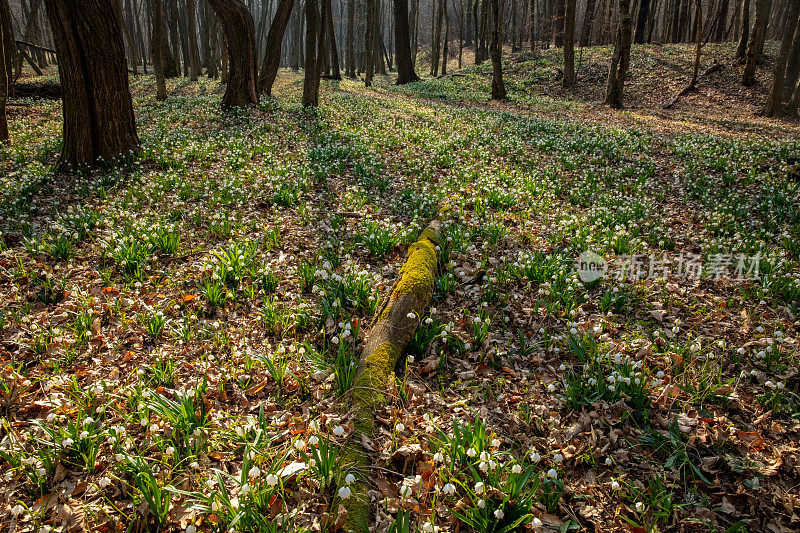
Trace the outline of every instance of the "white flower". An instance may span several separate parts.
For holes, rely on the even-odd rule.
[[[411,496],[412,492],[412,491],[411,487],[405,484],[403,484],[400,489],[400,493],[401,497],[405,498]]]
[[[522,469],[520,465],[518,464],[514,464],[512,467],[512,473],[516,474],[520,474],[522,471]]]
[[[477,455],[477,451],[473,448],[470,448],[466,451],[466,455],[471,458],[473,458]]]
[[[175,448],[171,446],[170,446],[166,448],[165,453],[165,454],[169,455],[173,455],[175,452]]]
[[[531,526],[535,528],[535,527],[539,527],[542,525],[542,521],[537,517],[534,517],[531,522]]]
[[[485,508],[485,500],[483,499],[479,499],[477,502],[477,506],[482,509]]]
[[[81,431],[80,437],[81,439],[85,439],[89,437],[89,432],[87,431],[83,431],[82,433]]]
[[[552,393],[556,391],[556,387],[554,383],[552,383],[548,385],[547,390]]]
[[[534,451],[530,454],[530,456],[531,460],[535,463],[537,463],[541,460],[541,456],[538,452]]]
[[[200,465],[199,464],[197,461],[195,461],[189,464],[190,468],[195,469],[199,468]]]
[[[351,489],[347,486],[343,486],[338,490],[338,494],[341,499],[345,499],[349,498],[352,494]]]
[[[405,427],[403,423],[399,422],[395,425],[395,429],[398,433],[402,433],[405,429]]]
[[[555,469],[551,468],[547,473],[547,476],[552,479],[556,479],[558,477],[558,473],[557,472]]]
[[[504,513],[501,508],[500,510],[499,508],[494,511],[494,516],[499,520],[504,518]]]
[[[434,454],[433,459],[436,462],[442,462],[444,461],[444,457],[442,453],[440,452],[436,452],[438,453]]]
[[[614,480],[611,484],[611,488],[615,491],[620,489],[620,483],[619,485],[618,481]]]
[[[257,466],[253,466],[249,471],[248,473],[249,477],[258,477],[261,475],[261,471]]]
[[[99,480],[99,485],[101,488],[105,488],[111,485],[111,479],[107,477],[104,477]]]
[[[317,446],[319,442],[319,438],[317,436],[313,435],[310,437],[309,438],[309,443],[313,446]]]
[[[454,484],[450,483],[448,483],[444,485],[443,489],[442,489],[444,494],[454,494],[456,489]]]
[[[554,462],[559,463],[561,463],[563,460],[563,456],[561,453],[557,453],[553,458]]]
[[[271,473],[266,476],[266,480],[267,484],[273,487],[278,484],[278,477],[275,473]]]
[[[18,516],[24,512],[24,508],[19,504],[18,504],[12,508],[11,511],[14,516]]]
[[[644,503],[642,502],[637,502],[635,505],[636,511],[641,513],[642,512],[644,511],[645,507]]]
[[[306,446],[306,442],[301,439],[298,439],[295,443],[295,448],[300,451],[304,450]]]
[[[345,478],[345,483],[348,485],[353,484],[351,483],[355,482],[355,477],[352,473],[348,473]]]
[[[485,489],[484,484],[483,482],[477,482],[474,487],[474,490],[476,494],[483,494]]]
[[[492,440],[492,447],[497,448],[501,445],[501,441],[498,439],[496,438]]]
[[[71,447],[74,443],[74,442],[71,438],[67,438],[62,441],[62,446],[66,448]]]
[[[487,472],[488,470],[488,466],[487,462],[483,461],[482,460],[479,464],[479,469],[484,472]]]
[[[340,425],[339,425],[334,428],[333,432],[335,436],[340,437],[344,435],[345,433],[345,429]]]
[[[186,533],[196,533],[197,530],[195,526],[193,525],[188,525],[186,528]]]

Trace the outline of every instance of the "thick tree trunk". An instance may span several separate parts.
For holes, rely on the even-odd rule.
[[[575,36],[576,0],[566,0],[565,4],[564,23],[564,74],[563,83],[564,87],[568,88],[573,86],[575,82],[575,50],[574,52]]]
[[[795,30],[797,26],[800,15],[800,0],[789,0],[787,19],[779,51],[773,73],[773,79],[772,88],[764,109],[765,116],[780,116],[786,114],[787,111],[783,104],[783,99],[785,84],[787,66],[792,47]]]
[[[229,66],[226,91],[222,100],[222,107],[226,109],[238,107],[246,107],[258,104],[257,80],[258,76],[256,52],[254,20],[247,6],[240,0],[208,0],[221,22],[228,52]]]
[[[414,69],[412,58],[410,42],[408,8],[407,0],[393,0],[393,9],[395,21],[395,43],[397,70],[398,75],[396,84],[404,84],[420,80]]]
[[[750,0],[743,0],[741,12],[741,32],[739,42],[736,53],[736,59],[743,59],[746,53],[750,31],[749,16],[750,18]]]
[[[6,56],[5,52],[7,44],[6,45],[5,32],[0,32],[0,143],[7,143],[9,140],[9,133],[7,121],[6,104],[10,80],[6,66]],[[6,3],[6,0],[0,0],[0,4]]]
[[[169,48],[164,45],[163,41],[166,37],[163,31],[163,5],[161,0],[149,0],[150,8],[153,20],[151,41],[152,43],[153,63],[157,89],[156,100],[161,101],[166,100],[167,96],[165,78],[165,61],[164,54],[169,54]]]
[[[303,87],[302,104],[306,107],[318,107],[319,81],[320,70],[317,64],[318,60],[317,47],[318,43],[319,15],[317,4],[317,0],[305,0],[306,24],[305,57],[305,70]]]
[[[755,17],[745,57],[746,61],[742,77],[742,84],[746,86],[750,86],[755,84],[755,78],[756,66],[760,58],[764,43],[768,18],[768,0],[756,0],[756,4]]]
[[[714,31],[714,42],[722,42],[724,39],[727,22],[730,0],[720,0],[720,3],[716,20],[716,25]],[[711,12],[709,10],[709,17],[711,16]]]
[[[639,44],[643,44],[645,41],[645,33],[650,14],[650,0],[640,0],[634,39],[634,43]]]
[[[504,85],[502,69],[502,41],[503,13],[500,0],[491,0],[491,4],[493,23],[493,27],[491,39],[490,54],[493,72],[491,90],[491,98],[494,100],[505,100],[507,97],[506,90]]]
[[[63,140],[60,164],[74,167],[95,164],[100,157],[107,161],[139,151],[139,142],[129,86],[128,73],[122,36],[122,23],[110,2],[102,0],[46,0],[47,12],[52,28],[58,59],[58,66],[63,95]]]
[[[630,50],[632,35],[630,6],[631,0],[619,0],[618,5],[619,12],[613,57],[609,73],[605,103],[614,108],[621,108],[623,104],[623,93],[625,80],[630,61]]]
[[[266,49],[259,77],[259,89],[262,94],[272,95],[271,91],[275,81],[280,64],[282,44],[286,28],[290,18],[295,0],[280,0],[276,13],[272,21],[266,40]]]
[[[339,61],[339,54],[336,39],[331,0],[323,0],[326,2],[327,22],[327,41],[330,47],[329,52],[331,71],[331,79],[337,80],[341,80],[341,77]]]
[[[792,50],[789,57],[786,74],[785,90],[789,98],[791,98],[792,92],[800,76],[800,24],[798,24],[795,33],[793,41]]]
[[[3,61],[6,74],[5,75],[7,82],[7,92],[8,96],[13,95],[14,67],[17,56],[15,38],[12,26],[12,18],[8,0],[0,0],[0,33],[5,45],[3,53],[4,58]],[[18,61],[22,61],[21,57]]]
[[[188,25],[189,67],[189,73],[192,81],[197,81],[200,71],[200,64],[198,44],[197,18],[196,0],[186,0]]]
[[[355,0],[347,0],[348,11],[346,37],[346,76],[350,78],[356,78],[355,51]]]

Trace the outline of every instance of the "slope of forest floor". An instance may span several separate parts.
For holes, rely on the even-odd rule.
[[[131,79],[142,150],[138,159],[76,176],[54,175],[51,168],[60,147],[60,101],[21,100],[11,110],[12,146],[0,148],[0,476],[0,532],[37,531],[335,531],[344,523],[342,502],[353,479],[369,481],[373,530],[418,531],[611,530],[796,531],[800,493],[800,377],[798,373],[800,214],[797,124],[758,117],[772,59],[766,58],[756,88],[741,89],[731,46],[707,45],[704,65],[725,64],[670,110],[661,109],[687,82],[693,50],[684,46],[635,47],[625,111],[610,111],[601,105],[609,48],[583,49],[575,91],[560,89],[557,51],[506,56],[509,102],[489,102],[489,64],[397,88],[381,76],[371,91],[354,81],[324,82],[320,109],[313,114],[300,108],[301,75],[282,70],[275,93],[252,112],[223,115],[218,82],[173,80],[167,102],[157,103],[152,77]],[[388,406],[378,413],[372,470],[352,469],[336,452],[354,430],[346,405],[362,341],[416,236],[446,202],[435,299],[398,367]],[[576,260],[588,250],[607,260],[606,277],[581,280]]]

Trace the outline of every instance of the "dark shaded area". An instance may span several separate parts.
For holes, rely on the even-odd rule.
[[[62,98],[62,88],[60,84],[48,81],[49,82],[19,82],[14,85],[14,94],[8,98],[12,100],[27,98],[54,100],[58,100]]]

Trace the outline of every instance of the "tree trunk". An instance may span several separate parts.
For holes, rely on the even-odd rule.
[[[259,76],[259,91],[264,94],[270,95],[279,69],[282,50],[282,45],[286,28],[289,22],[295,0],[280,0],[274,17],[270,26],[266,41],[266,49]]]
[[[784,34],[781,40],[781,44],[773,72],[773,81],[772,88],[764,109],[765,116],[778,116],[786,114],[786,110],[783,104],[783,99],[785,84],[787,66],[792,47],[795,30],[797,26],[800,15],[800,0],[791,0],[788,7],[787,20],[784,29]]]
[[[339,61],[339,54],[336,39],[331,0],[323,0],[326,2],[327,20],[327,41],[330,47],[329,49],[329,53],[331,69],[331,78],[335,80],[341,80],[341,77]]]
[[[0,37],[4,41],[5,45],[3,53],[4,58],[3,61],[6,74],[5,75],[7,82],[7,96],[13,96],[14,66],[16,63],[17,53],[14,33],[12,26],[12,18],[8,0],[0,0]],[[21,57],[18,61],[22,61]]]
[[[564,74],[563,83],[564,87],[569,88],[575,84],[575,53],[574,49],[575,35],[576,0],[566,0],[565,4],[564,23]]]
[[[748,86],[756,84],[756,66],[761,58],[761,52],[764,47],[764,41],[766,37],[768,17],[768,4],[767,0],[756,0],[756,16],[753,22],[753,28],[750,34],[750,38],[747,44],[747,51],[745,58],[744,72],[742,74],[742,85]]]
[[[743,0],[741,12],[741,32],[739,42],[736,53],[736,58],[740,60],[745,58],[750,30],[749,18],[750,14],[750,0]]]
[[[165,78],[165,59],[164,54],[169,54],[169,49],[164,44],[163,40],[166,38],[163,32],[163,5],[161,0],[149,0],[150,9],[153,21],[152,28],[151,46],[153,57],[153,64],[156,81],[157,91],[156,100],[161,101],[166,100],[167,96]]]
[[[444,23],[445,34],[444,36],[442,50],[441,75],[444,76],[447,74],[447,63],[449,55],[450,26],[449,15],[447,5],[447,0],[442,0],[443,5]]]
[[[798,24],[795,33],[793,41],[792,50],[789,57],[786,74],[785,90],[789,98],[791,98],[792,92],[800,76],[800,24]]]
[[[319,75],[320,71],[317,64],[317,52],[319,17],[317,5],[317,0],[305,0],[306,24],[305,57],[305,68],[303,88],[302,103],[304,107],[318,107],[319,80]]]
[[[553,32],[553,39],[556,47],[563,47],[564,31],[565,0],[554,0],[553,5],[553,26],[552,24]]]
[[[729,0],[721,0],[720,3],[716,20],[716,24],[714,34],[714,42],[722,42],[724,39],[727,22],[729,7]],[[711,15],[709,10],[709,12],[709,18]]]
[[[650,13],[650,0],[640,0],[640,2],[634,39],[634,43],[639,44],[643,44],[645,41],[645,33],[646,27]]]
[[[696,49],[692,77],[687,90],[693,90],[696,86],[698,78],[702,47],[703,43],[703,33],[702,10],[702,0],[695,0],[696,10]]]
[[[39,33],[38,18],[39,14],[39,10],[42,0],[32,0],[23,36],[24,41],[37,44],[38,40],[35,35]],[[22,54],[18,54],[16,66],[16,78],[21,77],[25,57]],[[17,43],[12,43],[15,48]],[[36,57],[34,54],[32,57]]]
[[[122,36],[122,23],[110,2],[102,0],[46,0],[47,12],[51,25],[58,58],[58,66],[63,95],[63,140],[60,165],[74,167],[95,164],[99,158],[109,161],[138,151],[139,143],[129,86],[128,73]]]
[[[6,105],[9,85],[10,80],[6,66],[6,56],[5,52],[7,47],[4,30],[0,34],[0,143],[9,143],[9,133],[7,121]],[[0,10],[4,10],[8,6],[3,5],[8,0],[0,0]]]
[[[493,23],[493,27],[491,39],[490,53],[493,73],[492,77],[491,96],[492,100],[505,100],[507,97],[506,90],[504,85],[502,69],[502,36],[503,14],[500,0],[491,0],[491,4]]]
[[[630,50],[632,35],[630,6],[631,0],[619,0],[618,5],[619,12],[613,57],[609,73],[605,103],[614,108],[621,108],[623,104],[623,94],[624,84],[630,60]]]
[[[229,62],[226,92],[222,100],[222,107],[226,109],[238,107],[246,107],[258,104],[257,80],[258,76],[255,39],[255,29],[253,17],[245,4],[240,0],[208,0],[221,22],[227,48],[227,54]]]
[[[355,8],[356,10],[355,0],[347,0],[348,10],[346,37],[346,76],[352,78],[356,78],[355,51]]]
[[[198,38],[196,12],[196,0],[186,0],[188,22],[187,27],[189,51],[189,73],[192,81],[197,81],[200,71],[200,65],[199,52],[197,38]]]
[[[584,17],[583,28],[581,34],[580,46],[584,47],[589,46],[593,30],[594,20],[594,13],[596,4],[595,0],[587,0],[586,5],[586,11]]]
[[[435,0],[437,8],[435,22],[431,53],[431,66],[430,75],[436,77],[438,73],[441,45],[441,34],[443,22],[443,4],[444,0]]]
[[[395,21],[395,43],[397,70],[398,75],[396,84],[404,84],[420,80],[413,67],[410,41],[409,26],[408,7],[407,0],[393,0],[393,9]]]
[[[376,9],[377,0],[366,0],[366,18],[365,29],[364,52],[365,80],[365,87],[371,87],[375,69],[375,61],[376,53],[375,49],[376,39],[374,33],[375,29]]]

